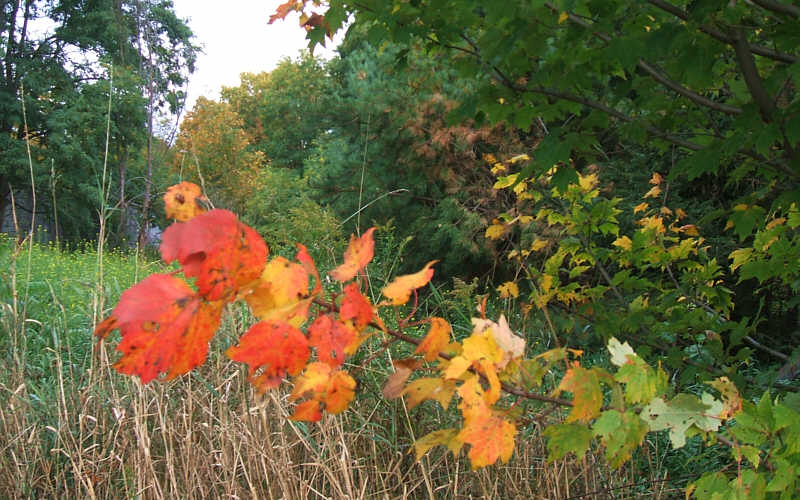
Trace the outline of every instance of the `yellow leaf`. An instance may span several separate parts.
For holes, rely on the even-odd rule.
[[[612,245],[622,248],[625,250],[630,251],[632,248],[632,240],[627,236],[622,236],[613,242]]]
[[[519,220],[521,224],[526,224],[530,223],[534,219],[532,216],[524,215],[519,217]]]
[[[549,244],[548,240],[538,239],[538,238],[530,245],[530,250],[534,252],[538,251],[544,248]]]
[[[766,229],[771,229],[777,226],[782,225],[786,222],[785,218],[781,217],[781,218],[774,219],[774,220],[767,224]]]
[[[446,379],[456,379],[466,372],[467,369],[472,365],[472,361],[462,356],[457,356],[452,358],[444,373],[443,377]]]
[[[663,180],[662,176],[657,172],[655,172],[648,183],[655,185],[659,185]]]
[[[503,236],[505,230],[505,226],[501,224],[493,224],[486,229],[485,233],[485,237],[489,239],[496,240]]]
[[[567,17],[569,17],[567,12],[561,12],[558,19],[558,24],[561,24],[569,18]]]
[[[687,213],[683,210],[680,208],[679,208],[675,210],[677,220],[687,217]]]
[[[583,176],[579,174],[579,184],[582,190],[588,192],[597,185],[598,179],[596,174],[591,174]]]
[[[498,178],[498,179],[493,186],[493,189],[502,189],[510,186],[515,183],[519,175],[515,173],[510,175]]]
[[[734,212],[735,211],[744,211],[748,209],[749,207],[749,205],[745,204],[739,204],[733,207]]]
[[[519,294],[518,285],[514,282],[505,282],[504,284],[500,285],[497,289],[500,294],[501,298],[508,298],[510,297],[517,298]]]
[[[513,157],[509,160],[511,164],[519,163],[517,162],[530,160],[530,157],[526,154],[521,154]]]
[[[553,281],[553,277],[549,274],[545,274],[541,279],[539,283],[539,285],[542,291],[546,293],[551,289]]]
[[[644,198],[657,197],[661,194],[661,188],[658,186],[654,186],[642,197]]]
[[[643,202],[638,205],[634,207],[634,214],[640,212],[645,211],[648,207],[649,205],[645,202]]]
[[[660,208],[660,212],[662,215],[666,215],[668,216],[673,214],[672,210],[665,206],[664,206]]]

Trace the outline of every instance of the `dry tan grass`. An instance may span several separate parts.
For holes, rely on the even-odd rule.
[[[604,490],[642,481],[631,468],[612,472],[597,456],[546,464],[544,442],[535,431],[519,438],[515,455],[508,464],[471,472],[467,458],[437,451],[417,463],[407,449],[413,437],[412,418],[397,404],[358,401],[342,416],[326,416],[320,424],[305,425],[289,421],[286,397],[277,392],[258,398],[247,383],[244,371],[218,355],[193,376],[144,386],[109,369],[109,348],[103,345],[89,370],[78,373],[74,379],[59,378],[55,403],[47,407],[58,414],[44,418],[32,408],[29,383],[11,370],[0,378],[0,496],[10,498],[265,498],[273,499],[370,498],[523,498],[538,499],[592,498],[636,498],[631,489]],[[639,496],[656,497],[669,492],[649,489]],[[56,364],[64,363],[59,352],[53,353]]]

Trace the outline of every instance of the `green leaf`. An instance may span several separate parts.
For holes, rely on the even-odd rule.
[[[574,423],[563,423],[548,426],[543,433],[548,439],[547,443],[548,453],[548,463],[562,458],[569,453],[574,453],[578,459],[582,458],[588,449],[593,436],[591,431],[587,426]]]
[[[685,394],[679,394],[668,403],[660,398],[656,398],[642,410],[640,417],[648,424],[651,430],[669,430],[669,436],[674,448],[679,448],[685,445],[687,432],[693,427],[705,432],[718,430],[720,425],[720,419],[715,417],[722,409],[722,403],[716,401],[720,408],[716,409],[715,400],[708,394],[703,395],[703,401],[693,395]]]
[[[615,410],[609,410],[601,414],[594,424],[593,429],[594,436],[601,436],[606,449],[606,457],[612,467],[616,469],[630,459],[632,453],[641,443],[648,431],[647,425],[632,411],[621,413]]]

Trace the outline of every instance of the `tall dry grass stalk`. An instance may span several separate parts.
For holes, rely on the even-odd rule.
[[[290,421],[286,394],[274,392],[262,397],[255,395],[243,370],[218,354],[197,372],[174,381],[144,385],[110,370],[108,346],[100,346],[89,370],[71,369],[65,349],[54,349],[53,358],[60,373],[52,402],[41,402],[56,415],[42,413],[30,391],[31,381],[2,377],[0,389],[0,498],[252,498],[275,499],[515,498],[544,499],[589,498],[667,498],[674,490],[618,487],[643,481],[632,468],[611,471],[597,455],[546,464],[544,442],[536,431],[520,436],[514,457],[508,464],[471,472],[468,459],[437,451],[417,462],[407,448],[411,438],[392,443],[392,437],[411,435],[401,407],[395,403],[358,401],[342,416],[328,416],[319,424],[307,425]],[[653,472],[654,485],[661,478]]]

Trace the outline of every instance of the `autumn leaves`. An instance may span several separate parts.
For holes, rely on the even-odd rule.
[[[144,384],[165,373],[167,379],[183,374],[205,362],[210,340],[218,329],[225,305],[241,299],[247,303],[256,321],[226,353],[229,358],[248,365],[250,382],[261,392],[279,387],[287,377],[295,377],[289,400],[296,402],[292,420],[319,421],[324,411],[333,414],[343,412],[354,398],[357,383],[343,364],[375,330],[396,336],[404,334],[386,328],[377,314],[378,307],[398,307],[409,301],[415,290],[428,284],[433,275],[433,260],[416,273],[396,278],[381,291],[386,300],[374,305],[364,293],[364,270],[374,256],[374,227],[359,237],[352,237],[341,265],[330,272],[330,277],[341,285],[340,291],[326,294],[315,264],[302,244],[293,261],[280,256],[267,259],[269,250],[259,235],[226,210],[207,210],[209,205],[196,185],[184,182],[169,189],[165,196],[166,213],[178,221],[166,230],[160,250],[165,263],[177,262],[181,270],[167,274],[155,274],[124,292],[112,314],[95,329],[101,339],[118,327],[123,337],[116,349],[123,354],[114,366],[121,373],[139,376]],[[429,318],[427,335],[418,344],[414,357],[398,361],[383,393],[390,398],[406,395],[411,407],[432,399],[446,408],[457,395],[464,428],[438,431],[422,438],[416,445],[419,455],[439,443],[457,452],[465,443],[471,445],[470,455],[474,468],[509,459],[513,449],[516,427],[505,411],[495,407],[501,396],[500,376],[522,357],[526,343],[512,333],[502,317],[499,324],[483,318],[474,320],[474,333],[461,343],[453,341],[451,326],[442,318]],[[436,376],[422,376],[408,382],[415,371],[435,372]],[[400,319],[401,330],[410,320]],[[194,287],[184,279],[194,277]]]

